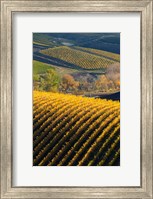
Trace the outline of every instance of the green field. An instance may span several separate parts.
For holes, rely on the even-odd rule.
[[[52,65],[47,64],[37,61],[34,60],[33,63],[33,75],[41,74],[46,73],[47,70],[50,69],[54,69],[54,67],[50,66]]]

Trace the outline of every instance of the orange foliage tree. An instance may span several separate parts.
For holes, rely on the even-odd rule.
[[[75,79],[73,78],[74,77],[68,74],[65,74],[62,79],[61,86],[61,90],[66,92],[75,91],[76,91],[79,85],[79,82],[75,81]]]

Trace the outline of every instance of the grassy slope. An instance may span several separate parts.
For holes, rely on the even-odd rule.
[[[78,71],[74,69],[64,68],[59,66],[51,65],[41,62],[34,60],[33,61],[33,73],[34,75],[38,74],[42,74],[44,73],[49,69],[55,69],[58,73],[60,75],[69,74],[73,73],[78,72]]]
[[[37,61],[34,60],[33,63],[33,73],[34,75],[39,74],[43,74],[44,73],[49,69],[53,69],[54,67],[50,65]]]

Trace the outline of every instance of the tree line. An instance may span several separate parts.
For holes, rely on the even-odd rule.
[[[33,84],[34,90],[42,91],[55,92],[69,93],[76,94],[83,94],[89,92],[109,92],[117,90],[119,90],[120,86],[120,73],[119,69],[120,69],[118,65],[112,65],[114,66],[108,68],[105,74],[99,75],[95,78],[93,78],[90,75],[90,79],[85,77],[83,78],[78,78],[76,77],[74,78],[73,74],[65,74],[61,76],[59,75],[55,69],[49,69],[43,74],[37,74],[33,76]]]

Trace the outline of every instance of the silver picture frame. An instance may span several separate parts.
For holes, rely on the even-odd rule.
[[[81,0],[76,1],[70,0],[55,1],[35,0],[37,1],[29,0],[0,0],[1,4],[1,73],[1,81],[0,85],[1,95],[1,114],[0,119],[1,125],[0,129],[1,137],[1,144],[0,153],[1,157],[0,161],[1,175],[1,180],[0,184],[1,189],[1,193],[0,197],[3,199],[30,199],[34,198],[36,199],[40,198],[44,199],[51,198],[104,198],[131,198],[152,199],[153,188],[152,184],[153,180],[152,176],[153,162],[153,152],[152,148],[153,144],[152,139],[152,127],[153,123],[152,119],[152,89],[153,87],[152,82],[153,78],[152,67],[153,69],[152,60],[152,49],[153,45],[152,36],[153,24],[152,15],[153,11],[152,0],[110,0],[106,1],[100,0],[87,0],[89,1]],[[92,12],[139,12],[141,16],[141,73],[141,147],[141,186],[137,187],[13,187],[12,181],[13,177],[12,163],[13,159],[12,123],[13,123],[12,112],[13,107],[12,98],[13,94],[12,90],[12,75],[13,61],[12,50],[13,52],[12,43],[13,14],[17,12]]]

